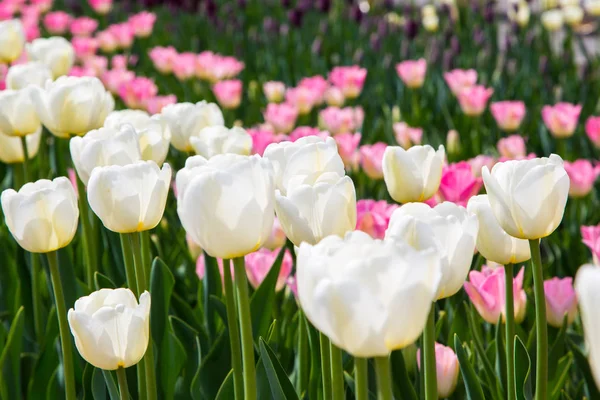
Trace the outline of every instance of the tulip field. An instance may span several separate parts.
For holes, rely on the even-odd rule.
[[[438,400],[553,400],[600,399],[600,110],[600,0],[0,0],[0,400],[147,400]]]

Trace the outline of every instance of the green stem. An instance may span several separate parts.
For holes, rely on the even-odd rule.
[[[22,164],[23,174],[25,181],[25,182],[29,182],[29,177],[27,164],[29,159],[27,146],[26,141],[26,136],[21,136],[20,138],[23,151],[23,154],[24,158]]]
[[[336,346],[332,342],[331,344],[330,351],[332,376],[333,400],[344,400],[344,380],[343,375],[342,354],[341,350]]]
[[[509,263],[505,267],[505,295],[506,309],[505,314],[506,326],[506,337],[505,341],[506,349],[507,375],[507,400],[514,400],[516,395],[515,387],[514,366],[514,338],[515,334],[514,321],[513,273],[513,265]]]
[[[152,262],[152,255],[150,245],[150,237],[148,231],[140,232],[141,245],[142,253],[142,262],[145,269],[146,281],[146,286],[149,287],[150,278]]]
[[[306,327],[306,321],[304,313],[300,309],[298,316],[299,325],[298,338],[298,393],[300,398],[302,398],[308,386],[309,378],[309,365],[310,359],[309,350],[308,335]]]
[[[438,400],[437,389],[436,364],[435,349],[435,304],[433,302],[423,334],[424,367],[425,375],[425,400]]]
[[[40,279],[41,278],[40,269],[40,262],[38,254],[34,253],[31,253],[31,263],[32,293],[34,320],[34,329],[38,339],[38,343],[42,343],[45,336],[42,309],[42,303]]]
[[[92,248],[93,240],[89,214],[89,206],[86,201],[87,197],[85,187],[81,179],[77,178],[78,200],[81,217],[82,229],[83,233],[82,240],[84,252],[86,273],[86,284],[93,292],[94,286],[94,275],[96,271]]]
[[[120,400],[128,400],[129,398],[129,393],[126,373],[124,368],[123,367],[119,367],[116,371],[117,376],[118,380],[120,396]]]
[[[545,400],[547,396],[548,356],[548,345],[545,296],[543,282],[543,274],[540,249],[540,241],[536,239],[529,241],[532,259],[531,257],[533,271],[535,304],[536,316],[536,343],[537,347],[536,360],[536,400]]]
[[[324,334],[320,332],[320,342],[321,360],[321,364],[323,387],[323,399],[332,399],[332,378],[331,369],[330,346],[330,342],[328,337]]]
[[[21,165],[14,163],[16,164],[12,164],[13,180],[12,184],[14,189],[14,190],[18,191],[23,185],[25,181],[23,174],[23,170]]]
[[[235,275],[235,282],[237,290],[238,311],[241,329],[241,334],[242,344],[245,399],[248,400],[255,400],[257,395],[256,388],[256,379],[253,340],[252,326],[247,278],[245,268],[245,262],[244,257],[238,257],[233,260]]]
[[[378,400],[393,400],[391,381],[390,363],[388,355],[381,357],[375,357],[375,365],[377,380],[377,396]]]
[[[355,365],[355,392],[356,400],[368,400],[368,368],[367,359],[363,358],[355,357],[354,363]]]
[[[223,259],[223,269],[227,318],[231,349],[231,361],[234,379],[234,387],[235,399],[239,400],[243,399],[244,393],[244,385],[242,363],[242,355],[238,322],[236,317],[235,298],[231,274],[231,261],[228,259]]]
[[[57,251],[47,252],[47,256],[53,289],[59,325],[59,330],[61,341],[62,356],[66,398],[68,400],[76,400],[76,392],[74,374],[74,369],[72,349],[71,336],[69,329],[63,288],[59,270]]]

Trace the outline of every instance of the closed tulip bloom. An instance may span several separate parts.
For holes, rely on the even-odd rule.
[[[30,96],[31,91],[28,88],[19,90],[6,90],[0,91],[0,132],[6,135],[13,136],[25,136],[36,132],[41,129],[41,124]]]
[[[479,116],[484,112],[488,101],[494,92],[492,88],[486,88],[481,85],[476,85],[471,87],[465,88],[458,94],[458,100],[461,108],[464,113],[469,116]]]
[[[592,16],[600,16],[600,0],[585,0],[584,3],[584,7],[587,13],[591,15]]]
[[[308,175],[302,182],[296,182],[288,187],[287,194],[283,194],[277,191],[275,195],[276,202],[275,207],[278,218],[287,237],[298,247],[303,241],[314,245],[327,236],[332,235],[342,236],[356,228],[356,194],[354,185],[350,177],[327,172],[316,177]]]
[[[45,253],[57,250],[68,245],[73,238],[77,230],[79,211],[77,204],[77,198],[69,179],[65,177],[58,177],[52,181],[43,179],[35,182],[26,184],[17,192],[12,189],[3,190],[1,197],[1,202],[6,224],[11,233],[20,246],[31,253]]]
[[[404,83],[404,84],[410,88],[418,88],[422,87],[424,82],[427,68],[427,63],[425,59],[422,58],[418,60],[407,60],[400,63],[396,65],[396,71],[398,75]]]
[[[587,120],[585,126],[585,130],[588,137],[593,144],[596,148],[600,148],[600,117],[591,116]]]
[[[497,149],[500,155],[504,158],[510,160],[517,159],[522,159],[526,158],[526,148],[525,139],[519,135],[512,135],[505,138],[500,139],[497,144]]]
[[[519,128],[524,117],[525,117],[526,111],[525,104],[521,101],[501,101],[497,102],[491,103],[490,108],[491,112],[499,127],[505,131],[513,131]]]
[[[452,93],[456,96],[464,89],[476,85],[477,80],[478,76],[477,71],[473,69],[466,70],[458,69],[454,69],[454,70],[444,73],[444,78]]]
[[[592,190],[595,182],[600,173],[600,165],[595,166],[588,160],[581,159],[573,162],[564,161],[564,167],[569,177],[570,182],[569,193],[570,197],[579,198],[587,196]]]
[[[274,264],[281,250],[279,249],[270,250],[265,248],[262,248],[257,251],[249,254],[245,256],[245,263],[248,280],[252,287],[256,289],[259,287],[264,280]],[[279,274],[277,280],[275,290],[280,292],[285,286],[285,284],[292,270],[293,260],[291,255],[288,249],[286,249],[282,260]]]
[[[243,89],[241,80],[224,80],[218,82],[214,84],[212,89],[215,96],[220,105],[224,108],[229,109],[235,109],[239,107],[242,99],[242,91]]]
[[[575,105],[568,103],[557,103],[556,105],[552,106],[547,105],[542,108],[542,116],[544,123],[552,135],[556,138],[564,138],[572,136],[576,128],[582,107],[581,105]]]
[[[600,265],[600,225],[596,226],[581,226],[582,241],[590,250],[592,254],[594,264]]]
[[[336,142],[339,154],[343,161],[345,166],[347,170],[352,170],[357,169],[360,158],[360,154],[358,150],[358,146],[360,142],[361,138],[361,133],[346,133],[334,136],[334,139]]]
[[[552,32],[561,29],[564,23],[564,19],[563,14],[560,9],[554,9],[548,10],[543,12],[541,16],[541,21],[544,28]]]
[[[391,215],[398,206],[394,204],[389,204],[384,200],[377,201],[368,199],[366,200],[362,199],[357,201],[357,220],[356,229],[367,233],[372,237],[378,239],[384,239]]]
[[[45,86],[46,81],[52,80],[52,73],[48,67],[44,64],[39,62],[27,62],[29,63],[14,65],[10,67],[6,76],[6,85],[7,89],[17,90],[26,88],[29,84],[41,87]]]
[[[224,126],[224,120],[222,112],[216,104],[202,101],[197,103],[180,103],[168,105],[162,109],[161,116],[166,120],[171,132],[171,144],[178,150],[186,152],[191,152],[193,147],[190,141],[190,137],[197,136],[203,128],[211,126]]]
[[[242,128],[238,127],[234,127],[230,129],[223,126],[210,126],[202,129],[199,133],[197,137],[191,137],[190,141],[196,153],[208,159],[219,154],[230,154],[250,155],[252,148],[252,137]]]
[[[200,156],[191,157],[187,159],[185,168],[178,172],[176,181],[178,192],[177,211],[182,224],[188,234],[211,256],[226,259],[240,257],[258,250],[270,236],[274,217],[274,196],[275,186],[272,167],[268,161],[257,155],[247,156],[224,154],[207,160]]]
[[[478,194],[483,184],[482,179],[474,174],[470,164],[464,161],[458,163],[447,165],[443,170],[442,177],[438,193],[443,201],[448,201],[464,207],[466,206],[469,199]]]
[[[263,84],[263,91],[268,102],[271,103],[277,103],[283,100],[286,88],[284,82],[274,81],[268,81]]]
[[[78,299],[68,313],[68,322],[78,350],[81,356],[89,363],[98,368],[105,370],[115,370],[119,368],[127,368],[136,364],[142,359],[148,346],[150,334],[149,327],[151,299],[148,292],[144,290],[139,299],[139,304],[132,291],[126,288],[102,289]]]
[[[573,323],[577,314],[577,298],[573,286],[572,277],[561,278],[555,277],[544,282],[544,287],[547,311],[547,318],[548,324],[557,328],[562,328],[564,317],[567,316],[567,324],[569,325]]]
[[[7,164],[14,163],[21,163],[25,160],[21,138],[13,136],[6,135],[0,132],[0,161]],[[29,159],[33,158],[37,153],[39,148],[42,131],[40,130],[32,134],[26,136],[27,153]]]
[[[266,108],[263,114],[265,121],[278,133],[288,133],[294,128],[298,115],[298,111],[295,106],[285,103],[280,104],[274,103],[269,103]]]
[[[18,59],[23,51],[25,43],[25,35],[21,21],[17,19],[13,19],[0,22],[0,63],[10,63]]]
[[[444,147],[440,145],[437,151],[427,144],[423,146],[414,146],[407,150],[396,146],[388,146],[383,156],[383,172],[386,185],[391,197],[399,203],[420,202],[431,198],[437,191],[440,185],[445,154]]]
[[[531,258],[529,244],[526,240],[518,239],[507,234],[500,226],[494,215],[487,195],[478,195],[470,199],[467,206],[467,210],[471,213],[477,216],[479,223],[479,228],[477,237],[476,248],[485,259],[504,265],[525,262]]]
[[[304,242],[299,248],[297,258],[297,283],[298,297],[301,307],[313,325],[331,339],[332,343],[357,357],[387,356],[391,351],[404,348],[415,342],[423,330],[441,278],[439,258],[434,250],[417,251],[404,244],[374,239],[364,232],[356,231],[347,234],[344,239],[334,236],[327,237],[315,246]]]
[[[578,5],[570,5],[562,8],[562,11],[565,23],[573,27],[575,27],[581,23],[584,17],[584,10]]]
[[[454,392],[458,381],[459,369],[460,371],[458,359],[452,348],[436,342],[435,347],[436,373],[438,397],[441,398],[449,398]],[[419,368],[421,368],[420,353],[421,349],[417,349],[417,364]]]
[[[581,266],[577,273],[575,281],[575,289],[580,307],[581,318],[583,326],[585,342],[588,352],[588,358],[595,381],[596,385],[600,385],[600,321],[597,316],[600,308],[600,292],[598,289],[600,286],[600,270],[597,266],[589,265]]]
[[[270,161],[273,165],[277,189],[281,191],[282,195],[286,195],[288,186],[291,180],[301,180],[306,177],[317,176],[326,172],[331,172],[336,174],[340,177],[345,175],[344,164],[337,150],[337,146],[335,140],[330,137],[324,139],[316,136],[308,136],[297,140],[294,142],[285,142],[269,144],[264,152],[264,157]]]
[[[140,110],[122,110],[110,112],[105,121],[104,127],[116,129],[120,129],[125,125],[130,124],[134,129],[137,137],[142,160],[153,161],[161,167],[168,154],[171,135],[169,126],[164,118],[160,115],[156,115],[150,116],[147,112]]]
[[[123,233],[139,232],[153,229],[160,221],[164,212],[171,179],[171,167],[165,163],[161,170],[154,161],[140,161],[136,163],[123,166],[115,165],[95,168],[92,173],[88,185],[88,201],[92,210],[100,219],[106,228],[114,232]]]
[[[112,165],[126,165],[141,160],[141,156],[137,136],[135,131],[131,125],[124,125],[120,129],[108,128],[103,128],[91,131],[83,137],[75,137],[70,140],[70,151],[73,162],[78,175],[82,182],[87,185],[93,170],[98,167],[102,167]]]
[[[475,157],[467,161],[471,166],[473,174],[477,177],[481,177],[482,169],[485,165],[486,166],[491,169],[495,165],[496,161],[494,157],[482,154]]]
[[[393,124],[393,129],[396,140],[398,144],[406,150],[414,145],[420,145],[422,140],[423,132],[423,128],[410,127],[407,123],[403,122],[398,122]]]
[[[75,50],[69,41],[62,37],[52,37],[48,38],[42,38],[36,39],[27,45],[26,50],[30,60],[41,62],[50,68],[54,79],[64,75],[67,75],[73,65],[75,57]]]
[[[423,203],[412,203],[404,205],[393,212],[385,238],[407,243],[419,251],[431,247],[441,256],[442,278],[439,288],[439,299],[449,297],[459,291],[463,284],[470,268],[478,232],[478,220],[476,216],[468,212],[465,208],[449,202],[444,202],[432,208],[428,205]]]
[[[44,126],[55,136],[65,138],[72,136],[81,136],[92,130],[102,127],[107,116],[114,109],[114,100],[110,93],[106,91],[100,80],[94,77],[61,77],[53,82],[48,81],[44,88],[32,87],[31,97],[38,116]]]
[[[387,148],[387,143],[379,142],[374,144],[361,146],[359,150],[360,154],[360,161],[363,170],[369,178],[377,180],[383,179],[384,175],[383,168],[383,158]]]
[[[562,220],[569,190],[569,179],[560,156],[553,154],[548,158],[538,158],[527,160],[509,161],[495,164],[491,171],[485,166],[482,173],[489,201],[495,216],[502,228],[511,236],[522,239],[538,239],[548,236],[555,230]]]

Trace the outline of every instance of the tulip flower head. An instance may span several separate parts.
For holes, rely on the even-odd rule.
[[[327,80],[323,76],[319,75],[314,75],[316,76],[302,78],[298,84],[298,87],[302,87],[308,89],[312,94],[315,104],[318,105],[322,104],[325,98],[325,95],[330,86]]]
[[[384,200],[377,201],[368,199],[367,201],[362,199],[357,202],[357,218],[356,229],[367,233],[372,237],[378,239],[384,239],[386,230],[387,230],[392,213],[396,210],[398,206],[394,204],[389,204]]]
[[[525,104],[521,101],[501,101],[499,102],[495,102],[490,105],[490,110],[500,129],[507,131],[514,131],[518,129],[524,119],[526,112]]]
[[[46,14],[43,19],[43,24],[46,29],[50,34],[55,35],[61,35],[67,32],[73,19],[71,15],[65,12],[61,11],[55,11]]]
[[[563,14],[560,9],[554,9],[548,10],[543,12],[541,16],[541,21],[544,28],[552,32],[557,31],[562,28],[564,22],[564,18]]]
[[[224,117],[219,107],[215,104],[202,101],[195,104],[191,103],[180,103],[168,105],[162,109],[161,115],[167,123],[171,132],[171,143],[177,150],[188,152],[192,151],[193,147],[190,141],[191,136],[198,136],[201,130],[206,127],[215,126],[224,126]]]
[[[39,62],[29,62],[24,64],[14,65],[9,68],[6,77],[6,85],[7,89],[17,90],[24,89],[30,84],[36,86],[43,87],[48,80],[52,80],[52,73],[48,67],[44,64]]]
[[[491,156],[481,154],[467,161],[471,166],[473,175],[477,177],[481,177],[482,172],[482,168],[485,166],[491,169],[496,162],[495,158]]]
[[[404,122],[398,122],[393,124],[393,129],[397,143],[406,150],[415,145],[420,145],[422,140],[423,130],[422,128],[411,127]]]
[[[231,154],[250,155],[252,147],[252,138],[243,128],[235,127],[229,129],[223,126],[213,126],[203,128],[199,133],[197,137],[191,137],[190,141],[195,152],[205,158],[209,159],[214,156],[220,154]]]
[[[230,109],[234,109],[238,108],[241,102],[242,94],[242,82],[239,80],[224,80],[218,82],[214,84],[212,89],[218,102],[223,108]]]
[[[575,290],[580,307],[581,318],[583,327],[585,342],[588,352],[588,357],[593,376],[597,385],[600,385],[600,329],[598,322],[597,314],[600,307],[600,292],[597,287],[600,287],[600,270],[597,266],[589,265],[583,265],[578,271],[575,280]]]
[[[344,163],[345,167],[349,170],[353,170],[357,168],[360,160],[360,154],[358,150],[358,146],[360,142],[361,138],[361,133],[346,133],[334,136],[334,141],[335,139],[337,145],[338,151]]]
[[[398,75],[407,87],[413,89],[422,87],[424,82],[427,68],[427,64],[425,59],[422,58],[418,60],[407,60],[400,63],[396,65],[396,71]]]
[[[0,161],[7,164],[16,163],[21,163],[25,160],[22,143],[20,137],[6,135],[0,132]],[[26,141],[28,158],[30,159],[36,156],[39,149],[40,141],[43,132],[40,130],[35,133],[26,136]]]
[[[547,311],[547,318],[548,324],[557,328],[562,328],[564,317],[567,316],[567,324],[572,324],[577,314],[577,298],[573,286],[573,280],[571,277],[561,278],[555,277],[544,282],[544,288]]]
[[[285,103],[281,104],[269,103],[264,112],[264,117],[265,121],[272,126],[277,133],[288,133],[294,128],[298,115],[298,111],[295,106]]]
[[[167,74],[173,72],[173,67],[177,59],[178,54],[176,50],[172,46],[166,47],[158,47],[158,46],[151,49],[149,53],[149,56],[153,63],[155,68],[162,74]]]
[[[461,206],[466,207],[468,200],[478,194],[483,184],[482,179],[473,174],[471,165],[464,161],[455,164],[451,164],[443,168],[442,176],[439,189],[439,193],[442,200],[452,202]]]
[[[41,124],[30,96],[31,92],[30,88],[16,90],[6,90],[0,91],[0,132],[9,136],[26,136],[38,132],[41,128]]]
[[[569,194],[571,197],[578,198],[587,196],[592,190],[595,182],[600,173],[600,165],[594,165],[588,160],[581,159],[573,162],[564,161],[564,167],[569,177],[570,183]]]
[[[94,11],[99,14],[104,15],[108,13],[112,8],[112,0],[88,0],[88,2]]]
[[[447,398],[451,396],[455,390],[458,381],[459,369],[460,371],[458,359],[452,348],[436,342],[435,345],[436,372],[438,396],[440,398]],[[420,353],[421,349],[417,349],[417,364],[420,370],[421,367],[420,360]]]
[[[143,11],[129,17],[128,22],[135,36],[141,38],[145,38],[151,35],[156,18],[156,14],[151,12]]]
[[[73,65],[75,57],[75,51],[72,44],[62,37],[52,37],[36,39],[26,45],[26,49],[28,56],[31,61],[38,61],[49,67],[52,73],[54,79],[67,74]]]
[[[476,85],[478,74],[474,69],[464,70],[456,69],[449,72],[444,73],[444,78],[447,84],[454,95],[457,96],[461,93],[463,89],[471,87]]]
[[[501,157],[507,160],[517,160],[526,158],[526,147],[525,140],[522,136],[518,135],[512,135],[505,138],[500,139],[497,144],[497,149]]]
[[[24,47],[26,38],[22,22],[17,19],[12,19],[10,20],[0,21],[0,63],[9,63],[15,61],[20,57]]]
[[[335,86],[341,89],[345,97],[349,99],[353,99],[359,96],[362,91],[367,74],[367,70],[356,65],[352,66],[340,66],[333,68],[329,75],[329,81]]]
[[[279,249],[285,245],[287,239],[279,221],[277,217],[275,217],[270,235],[267,239],[263,245],[263,249],[264,248],[271,250]]]
[[[257,289],[262,283],[273,266],[279,254],[282,249],[278,249],[270,250],[265,248],[261,248],[255,252],[249,254],[245,256],[245,263],[248,280],[253,288]],[[281,291],[285,286],[287,280],[292,270],[293,262],[292,256],[288,249],[286,249],[282,260],[280,270],[275,288],[276,291]]]
[[[587,120],[585,126],[585,130],[588,137],[593,144],[596,148],[600,148],[600,117],[591,116]]]
[[[582,226],[581,229],[582,240],[585,245],[591,250],[594,264],[600,265],[600,225],[596,226]]]
[[[98,21],[92,18],[86,17],[81,17],[73,20],[70,25],[70,31],[73,36],[77,36],[86,37],[91,36],[98,26]]]
[[[356,114],[356,110],[351,107],[342,108],[330,106],[319,112],[319,125],[334,135],[342,133],[352,132],[359,129],[362,124]]]
[[[387,148],[387,144],[383,142],[379,142],[372,145],[364,145],[359,148],[361,165],[363,170],[369,178],[377,180],[383,179],[384,175],[383,170],[383,158]]]
[[[474,85],[474,86],[463,88],[457,96],[462,111],[468,116],[479,116],[484,112],[489,99],[493,94],[493,89],[478,85]]]
[[[572,136],[576,128],[580,113],[582,108],[581,105],[575,105],[568,103],[557,103],[556,105],[552,106],[547,105],[542,108],[542,116],[544,123],[552,135],[556,138],[564,138]]]
[[[273,143],[278,143],[286,140],[289,138],[285,135],[281,134],[277,134],[270,130],[266,129],[257,128],[255,129],[247,129],[248,134],[252,137],[252,154],[257,154],[261,156],[263,155],[265,150],[269,145]]]
[[[271,103],[278,103],[282,101],[284,97],[285,91],[285,85],[283,82],[275,81],[268,81],[263,84],[263,91],[268,102]]]

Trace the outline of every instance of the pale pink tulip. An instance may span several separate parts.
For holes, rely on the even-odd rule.
[[[118,43],[116,38],[108,29],[103,31],[97,32],[95,36],[98,42],[99,47],[103,52],[107,53],[111,53],[115,51],[119,47],[119,43]]]
[[[73,19],[71,15],[65,12],[61,11],[55,11],[45,15],[43,21],[44,26],[49,33],[55,35],[61,35],[67,32]]]
[[[265,248],[262,248],[257,251],[249,254],[245,256],[246,270],[249,282],[255,289],[259,287],[266,277],[276,260],[281,249],[270,250]],[[282,261],[275,289],[279,291],[283,289],[288,278],[292,270],[293,260],[291,255],[288,249],[286,248]]]
[[[320,75],[310,77],[306,77],[300,80],[297,87],[303,87],[309,89],[313,93],[313,97],[316,105],[319,105],[323,103],[325,94],[329,87],[329,83],[324,77]]]
[[[271,130],[267,129],[256,128],[252,128],[247,130],[248,134],[250,134],[252,138],[253,143],[252,148],[252,153],[262,156],[267,146],[272,143],[278,143],[289,138],[285,135],[281,134],[277,134]]]
[[[234,109],[238,108],[241,102],[242,96],[242,81],[238,80],[224,80],[218,82],[213,85],[212,89],[215,96],[218,102],[223,108],[230,109]]]
[[[53,4],[53,0],[30,0],[30,4],[38,9],[41,13],[45,13],[51,9]]]
[[[123,83],[130,81],[135,79],[135,74],[131,71],[119,69],[114,69],[105,71],[100,77],[103,83],[107,90],[114,94],[118,94],[119,90]]]
[[[406,150],[414,145],[420,145],[422,140],[423,130],[422,128],[410,127],[407,123],[403,122],[398,122],[393,124],[393,129],[397,143]]]
[[[438,398],[446,398],[451,396],[454,392],[457,386],[459,371],[459,363],[456,355],[452,348],[436,342],[435,345],[436,373]],[[421,368],[420,361],[420,353],[421,349],[417,349],[417,364],[419,369]]]
[[[98,21],[92,18],[86,17],[80,17],[75,19],[71,22],[70,29],[72,36],[78,36],[87,37],[92,35],[98,26]]]
[[[382,162],[384,153],[387,147],[387,143],[379,142],[371,145],[364,145],[360,147],[361,165],[363,170],[369,178],[378,180],[383,178]]]
[[[81,66],[77,65],[72,67],[68,74],[68,76],[82,77],[93,77],[97,76],[97,74],[96,70],[90,67],[86,66]]]
[[[479,116],[484,112],[489,99],[493,94],[493,89],[478,85],[463,88],[457,96],[461,108],[464,113],[469,116]]]
[[[270,250],[274,250],[282,247],[285,245],[287,238],[282,228],[278,218],[275,217],[271,233],[263,245],[263,247]]]
[[[600,265],[600,225],[595,226],[581,226],[582,241],[590,250],[592,254],[593,258],[594,264]]]
[[[569,194],[571,197],[578,198],[587,196],[592,190],[596,179],[600,173],[600,165],[594,166],[590,161],[583,159],[572,162],[564,161],[564,167],[569,177],[570,181]]]
[[[177,79],[181,80],[181,81],[189,79],[195,76],[196,62],[196,54],[189,52],[185,52],[177,54],[177,55],[173,63],[173,72]]]
[[[118,24],[114,24],[108,27],[107,29],[113,36],[120,49],[126,49],[130,48],[133,43],[134,37],[134,33],[132,27],[127,23],[120,23]]]
[[[546,302],[547,316],[547,320],[548,324],[554,327],[559,328],[563,326],[563,321],[566,314],[567,316],[567,325],[572,324],[577,314],[577,298],[573,286],[573,281],[571,277],[561,278],[556,277],[544,281],[544,289]]]
[[[145,102],[146,111],[151,114],[157,114],[161,112],[163,108],[169,105],[177,103],[177,97],[173,94],[169,95],[161,96],[157,96],[147,99]]]
[[[147,100],[156,96],[158,92],[158,88],[152,79],[144,77],[136,77],[135,79],[125,82],[120,86],[118,94],[128,108],[135,109],[145,109]]]
[[[526,110],[524,102],[520,101],[501,101],[497,102],[491,103],[490,110],[500,129],[507,131],[514,131],[519,128],[526,114]]]
[[[98,49],[98,42],[95,38],[83,37],[74,37],[71,42],[76,56],[79,60],[84,60],[88,57],[94,56]]]
[[[345,102],[345,98],[343,92],[338,88],[334,86],[328,88],[324,95],[324,99],[327,105],[337,107],[342,107]]]
[[[394,204],[390,204],[383,200],[377,201],[369,199],[362,199],[357,201],[357,219],[356,230],[360,230],[367,233],[374,238],[379,239],[383,239],[386,231],[388,227],[391,215],[398,206]]]
[[[298,114],[297,109],[292,105],[284,103],[281,104],[269,103],[266,108],[263,115],[266,122],[272,126],[277,133],[288,133],[294,128]]]
[[[329,81],[335,86],[341,89],[346,98],[353,99],[359,96],[362,91],[367,74],[367,70],[356,65],[352,66],[341,66],[333,68],[329,75]]]
[[[319,124],[333,135],[340,133],[347,133],[356,131],[358,127],[357,115],[355,111],[352,107],[339,108],[330,106],[324,109],[319,112]]]
[[[519,135],[512,135],[505,138],[500,139],[497,144],[497,149],[501,157],[502,157],[508,160],[518,160],[526,158],[526,148],[525,139]]]
[[[562,102],[553,106],[547,105],[542,108],[542,116],[544,123],[552,135],[556,138],[564,138],[572,136],[577,126],[578,121],[582,106]]]
[[[150,50],[149,56],[153,63],[155,68],[160,72],[164,74],[170,73],[173,71],[173,67],[177,59],[178,54],[174,47],[170,46],[166,47],[155,47]]]
[[[595,145],[596,148],[600,148],[600,116],[592,116],[587,119],[585,126],[586,133],[591,142]]]
[[[422,58],[418,60],[407,60],[400,63],[396,65],[396,71],[398,75],[407,87],[414,89],[422,87],[425,80],[426,73],[427,69],[427,63],[425,59]]]
[[[294,129],[289,135],[289,140],[293,142],[303,137],[312,136],[319,136],[323,138],[330,136],[328,131],[321,131],[319,128],[306,126],[301,126]]]
[[[274,81],[268,81],[263,84],[263,91],[266,98],[269,103],[278,103],[282,101],[284,97],[286,89],[284,82]]]
[[[104,15],[108,13],[112,8],[112,0],[88,0],[88,2],[94,11],[99,14]]]
[[[90,56],[84,60],[84,66],[87,68],[92,68],[95,72],[95,76],[101,76],[107,69],[108,65],[108,61],[106,57],[100,56]]]
[[[152,32],[154,24],[156,20],[156,16],[153,12],[143,11],[129,17],[128,22],[135,36],[141,38],[149,37]]]
[[[471,166],[474,177],[481,177],[482,173],[482,167],[487,166],[490,170],[496,162],[495,158],[491,156],[485,155],[479,155],[467,161]]]
[[[444,73],[444,78],[452,93],[457,97],[463,89],[471,87],[476,85],[477,79],[477,72],[473,69],[465,70],[459,69],[455,69],[451,71]]]
[[[305,115],[311,112],[314,106],[318,103],[319,99],[319,94],[308,87],[303,86],[299,86],[295,88],[287,88],[285,96],[286,102],[294,106],[298,111],[299,115]]]
[[[443,169],[439,192],[442,201],[449,201],[465,207],[470,198],[478,194],[482,186],[483,182],[481,177],[476,177],[473,173],[471,166],[468,162],[464,161],[446,166]]]
[[[343,160],[346,169],[353,170],[357,169],[360,159],[360,154],[358,148],[361,138],[361,133],[345,133],[343,134],[339,134],[334,137],[338,148],[338,152]]]

